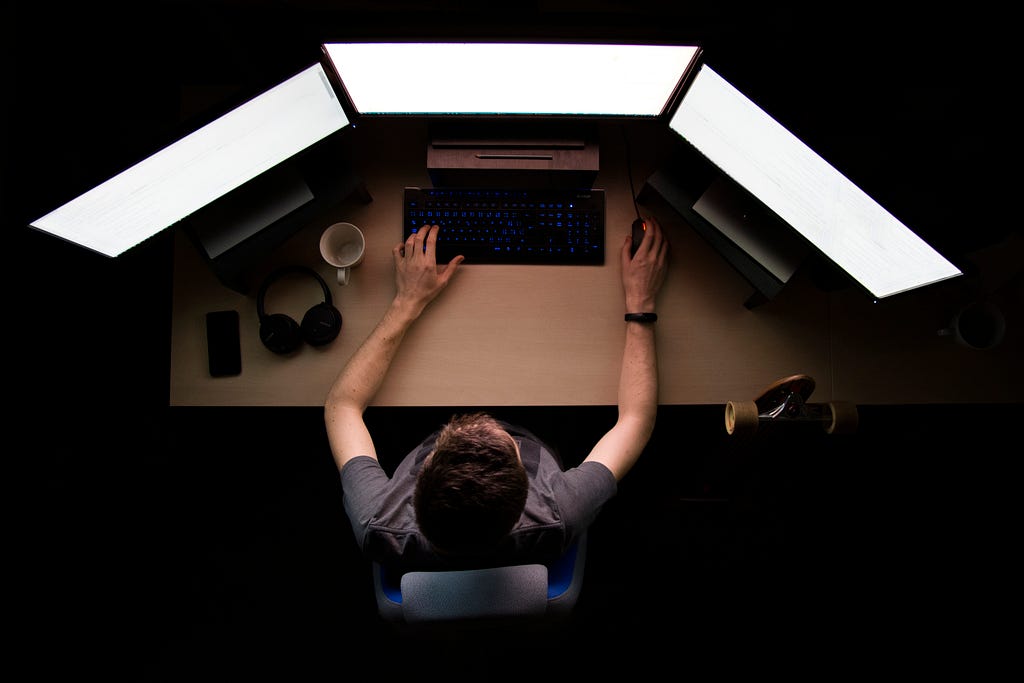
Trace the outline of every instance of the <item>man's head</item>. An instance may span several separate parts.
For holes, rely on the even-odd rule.
[[[528,480],[515,440],[495,419],[485,414],[479,413],[455,417],[441,429],[434,450],[425,461],[417,479],[414,496],[414,507],[420,529],[438,550],[455,553],[482,550],[492,546],[505,537],[519,519],[525,506],[528,489]]]

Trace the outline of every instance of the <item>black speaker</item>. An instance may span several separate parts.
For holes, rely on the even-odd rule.
[[[287,266],[270,273],[259,288],[257,299],[257,310],[259,318],[259,336],[265,347],[278,354],[287,354],[297,349],[304,341],[313,346],[322,346],[334,340],[341,331],[343,319],[341,313],[333,306],[331,294],[327,284],[316,272],[309,268],[301,266]],[[284,277],[297,274],[312,277],[320,284],[324,295],[324,301],[315,305],[306,312],[300,325],[287,315],[279,313],[269,314],[265,312],[264,300],[270,286]]]

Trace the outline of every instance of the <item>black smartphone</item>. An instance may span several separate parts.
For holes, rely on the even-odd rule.
[[[241,357],[239,323],[239,313],[235,310],[212,311],[206,314],[206,326],[208,350],[209,372],[211,376],[216,377],[238,375],[241,371]]]

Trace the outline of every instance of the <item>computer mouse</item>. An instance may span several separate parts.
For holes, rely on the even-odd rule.
[[[646,226],[642,218],[638,217],[632,222],[632,233],[631,256],[635,255],[643,239],[646,230]]]

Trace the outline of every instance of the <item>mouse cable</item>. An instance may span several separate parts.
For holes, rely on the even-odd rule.
[[[630,194],[637,218],[641,218],[637,202],[632,173],[632,167],[630,151],[630,145],[624,124],[620,123],[619,127],[623,137],[625,149],[626,163],[626,168],[630,189]]]

